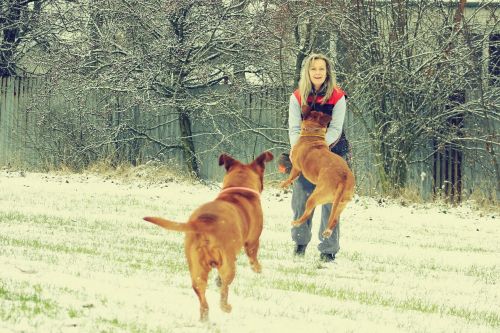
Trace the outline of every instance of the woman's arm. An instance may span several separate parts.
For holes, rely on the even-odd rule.
[[[292,94],[290,97],[288,122],[289,124],[289,139],[291,147],[297,142],[300,135],[301,124],[302,120],[301,115],[301,108],[298,101],[296,97]]]
[[[330,148],[336,144],[339,139],[341,135],[345,116],[346,108],[346,100],[344,95],[337,102],[334,107],[332,111],[332,119],[327,130],[325,139],[327,143]]]

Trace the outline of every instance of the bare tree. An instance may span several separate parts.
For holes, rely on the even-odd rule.
[[[461,119],[477,113],[477,109],[471,109],[457,100],[457,94],[471,88],[471,83],[478,78],[469,75],[470,55],[463,38],[463,20],[459,19],[462,15],[464,2],[458,2],[452,7],[445,1],[416,2],[405,0],[394,0],[383,3],[369,0],[344,1],[349,24],[338,29],[343,49],[340,53],[342,66],[346,72],[346,79],[351,95],[351,109],[362,122],[368,133],[378,168],[378,173],[383,191],[388,194],[392,188],[405,188],[410,164],[418,159],[415,154],[418,150],[425,150],[434,137],[436,150],[448,144],[458,147],[466,140]],[[484,111],[492,116],[492,109]],[[474,23],[474,15],[468,21]]]
[[[29,54],[30,50],[41,42],[41,35],[39,18],[43,8],[51,0],[8,0],[2,2],[0,6],[0,29],[2,33],[0,44],[0,77],[19,75],[23,75],[26,70],[21,63],[25,57]]]
[[[486,58],[478,51],[487,48],[488,36],[498,30],[495,8],[487,2],[468,16],[463,15],[465,1],[425,1],[328,0],[314,1],[271,0],[137,1],[117,0],[53,1],[49,10],[40,10],[38,21],[37,46],[27,68],[35,68],[46,77],[45,91],[32,109],[37,115],[40,150],[58,153],[65,164],[85,165],[98,159],[110,158],[115,162],[140,163],[145,150],[152,146],[159,159],[166,154],[179,154],[190,173],[200,175],[200,157],[219,149],[237,149],[234,143],[236,137],[257,149],[257,136],[278,149],[287,149],[286,130],[287,98],[296,84],[304,56],[320,50],[335,59],[339,81],[349,96],[349,110],[362,125],[369,139],[355,143],[368,152],[384,193],[407,186],[410,166],[451,147],[457,152],[482,149],[493,162],[498,183],[499,175],[495,152],[498,146],[496,130],[498,119],[498,84],[492,84]],[[475,21],[480,12],[490,11],[492,24],[482,26]],[[280,119],[275,127],[262,126],[262,114]],[[463,99],[463,91],[479,91],[479,97]],[[161,130],[176,125],[180,131],[175,136]],[[280,93],[271,97],[266,89],[279,86]],[[244,109],[253,107],[259,102],[257,113],[245,113]],[[36,10],[34,1],[29,9]]]
[[[83,160],[91,160],[101,154],[95,148],[103,145],[88,140],[93,137],[103,143],[114,142],[116,155],[120,153],[120,142],[127,144],[149,141],[161,147],[160,151],[180,150],[189,172],[199,176],[199,164],[192,126],[202,127],[208,123],[206,138],[217,136],[220,142],[231,143],[225,139],[228,124],[234,127],[228,131],[248,131],[257,126],[239,112],[239,94],[260,89],[259,84],[272,81],[271,64],[267,57],[270,53],[266,38],[261,38],[262,17],[253,13],[249,1],[154,1],[132,2],[120,0],[104,1],[88,1],[73,5],[72,10],[56,11],[51,18],[52,23],[66,27],[70,38],[54,37],[51,41],[51,50],[41,58],[48,77],[52,77],[59,94],[65,95],[65,100],[83,99],[86,93],[99,94],[100,111],[84,108],[69,110],[68,122],[74,121],[76,113],[85,118],[101,117],[106,126],[91,128],[92,121],[73,125],[84,132],[71,140],[76,155],[89,155]],[[154,123],[155,117],[166,117],[173,122],[172,115],[180,129],[179,137],[162,138],[153,133],[162,124]],[[131,110],[133,117],[142,119],[140,123],[117,118],[118,110],[122,110],[122,115]],[[267,139],[274,140],[268,134],[260,133]],[[214,109],[218,109],[217,118],[212,114]],[[206,89],[211,87],[224,87],[224,89]]]

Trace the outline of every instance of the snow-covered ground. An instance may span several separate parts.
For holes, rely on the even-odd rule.
[[[260,275],[252,272],[243,253],[239,257],[236,278],[230,288],[229,301],[234,308],[231,314],[224,313],[218,308],[219,296],[212,273],[207,294],[210,307],[209,323],[200,323],[198,301],[190,285],[190,278],[183,250],[183,235],[161,229],[142,220],[145,215],[157,215],[184,222],[192,210],[202,203],[212,200],[219,191],[218,184],[195,184],[170,177],[159,178],[152,182],[138,177],[128,181],[91,174],[46,174],[0,171],[0,332],[399,332],[500,332],[500,223],[497,212],[482,212],[463,206],[401,204],[399,200],[378,200],[358,196],[343,212],[341,227],[341,249],[334,264],[319,263],[316,236],[303,259],[292,257],[290,194],[267,185],[262,196],[265,224],[261,240],[260,259],[264,269]],[[319,209],[314,218],[314,234],[318,233]]]

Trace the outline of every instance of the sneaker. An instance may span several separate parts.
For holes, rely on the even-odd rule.
[[[329,262],[333,262],[335,259],[335,255],[330,253],[321,253],[320,256],[320,261],[327,263]]]
[[[296,244],[295,246],[294,253],[295,256],[304,256],[307,245],[300,245]]]

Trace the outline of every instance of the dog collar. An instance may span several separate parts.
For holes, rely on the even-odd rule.
[[[312,131],[320,131],[325,129],[322,127],[302,127],[301,130]]]
[[[325,133],[314,132],[310,131],[312,132],[303,131],[305,132],[301,132],[300,135],[302,137],[316,137],[325,138]]]
[[[311,133],[313,134],[300,134],[301,137],[316,137],[325,138],[325,135],[317,134]]]
[[[324,137],[326,134],[324,130],[324,128],[308,128],[304,127],[302,128],[301,129],[300,136],[311,136]]]
[[[225,192],[228,192],[234,190],[240,190],[250,192],[256,194],[258,196],[260,196],[260,193],[258,191],[245,187],[230,187],[223,189],[219,194],[219,195]]]

